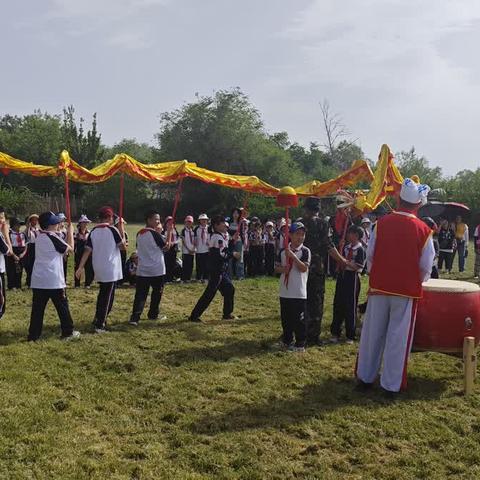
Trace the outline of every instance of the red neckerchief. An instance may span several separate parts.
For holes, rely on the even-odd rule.
[[[286,258],[286,260],[287,266],[286,264],[287,270],[284,276],[284,283],[287,289],[288,289],[289,277],[290,272],[293,267],[293,259],[289,258]],[[301,251],[303,244],[302,244],[295,250],[294,250],[290,248],[291,244],[291,242],[288,247],[295,254]],[[285,255],[286,257],[286,252]]]

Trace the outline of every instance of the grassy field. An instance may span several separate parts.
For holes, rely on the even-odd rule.
[[[157,325],[145,319],[137,328],[127,326],[134,290],[119,289],[110,322],[113,331],[107,335],[84,334],[78,343],[60,342],[58,323],[51,304],[48,308],[43,340],[33,344],[26,342],[31,296],[28,291],[8,293],[8,311],[0,323],[0,479],[9,479],[331,479],[480,479],[480,396],[462,397],[462,367],[460,359],[432,353],[412,354],[409,391],[393,404],[374,391],[365,395],[354,392],[352,375],[357,346],[339,345],[310,349],[303,355],[275,351],[272,347],[280,332],[276,279],[237,282],[236,307],[239,321],[222,322],[220,297],[203,317],[207,324],[192,324],[185,320],[203,288],[199,285],[167,285],[162,309],[169,319]],[[68,290],[76,327],[89,333],[97,290]],[[334,283],[327,281],[325,336],[330,322]]]

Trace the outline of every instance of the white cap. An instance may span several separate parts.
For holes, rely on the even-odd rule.
[[[267,221],[265,225],[266,227],[270,226],[273,227],[274,225],[272,221]]]
[[[371,222],[371,220],[367,217],[363,217],[365,218],[362,218],[361,222],[362,224],[366,223],[370,224]]]
[[[79,223],[91,223],[91,221],[86,215],[82,214],[79,219],[78,222]]]
[[[199,215],[198,220],[209,220],[208,216],[204,213],[203,213]]]
[[[406,178],[403,183],[401,189],[400,194],[400,198],[406,202],[413,204],[425,204],[427,201],[427,197],[430,190],[430,186],[416,183],[411,178]]]

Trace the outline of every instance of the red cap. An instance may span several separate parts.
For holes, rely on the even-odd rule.
[[[98,215],[101,218],[112,217],[114,216],[114,212],[111,206],[104,206],[99,210]]]

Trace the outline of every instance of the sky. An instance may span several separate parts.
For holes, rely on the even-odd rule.
[[[419,154],[426,156],[432,166],[441,166],[446,174],[478,167],[476,140],[480,123],[480,56],[475,49],[480,42],[480,2],[475,0],[76,0],[0,0],[0,11],[2,72],[0,76],[0,114],[24,115],[39,109],[51,113],[61,113],[63,106],[74,104],[78,115],[88,119],[97,111],[99,130],[105,143],[111,145],[127,137],[154,144],[154,134],[159,131],[159,115],[194,100],[196,95],[210,95],[218,90],[239,87],[260,111],[268,132],[286,131],[292,141],[308,146],[310,142],[325,143],[319,103],[326,99],[369,158],[376,159],[382,143],[388,143],[393,151],[407,150],[414,146]]]

